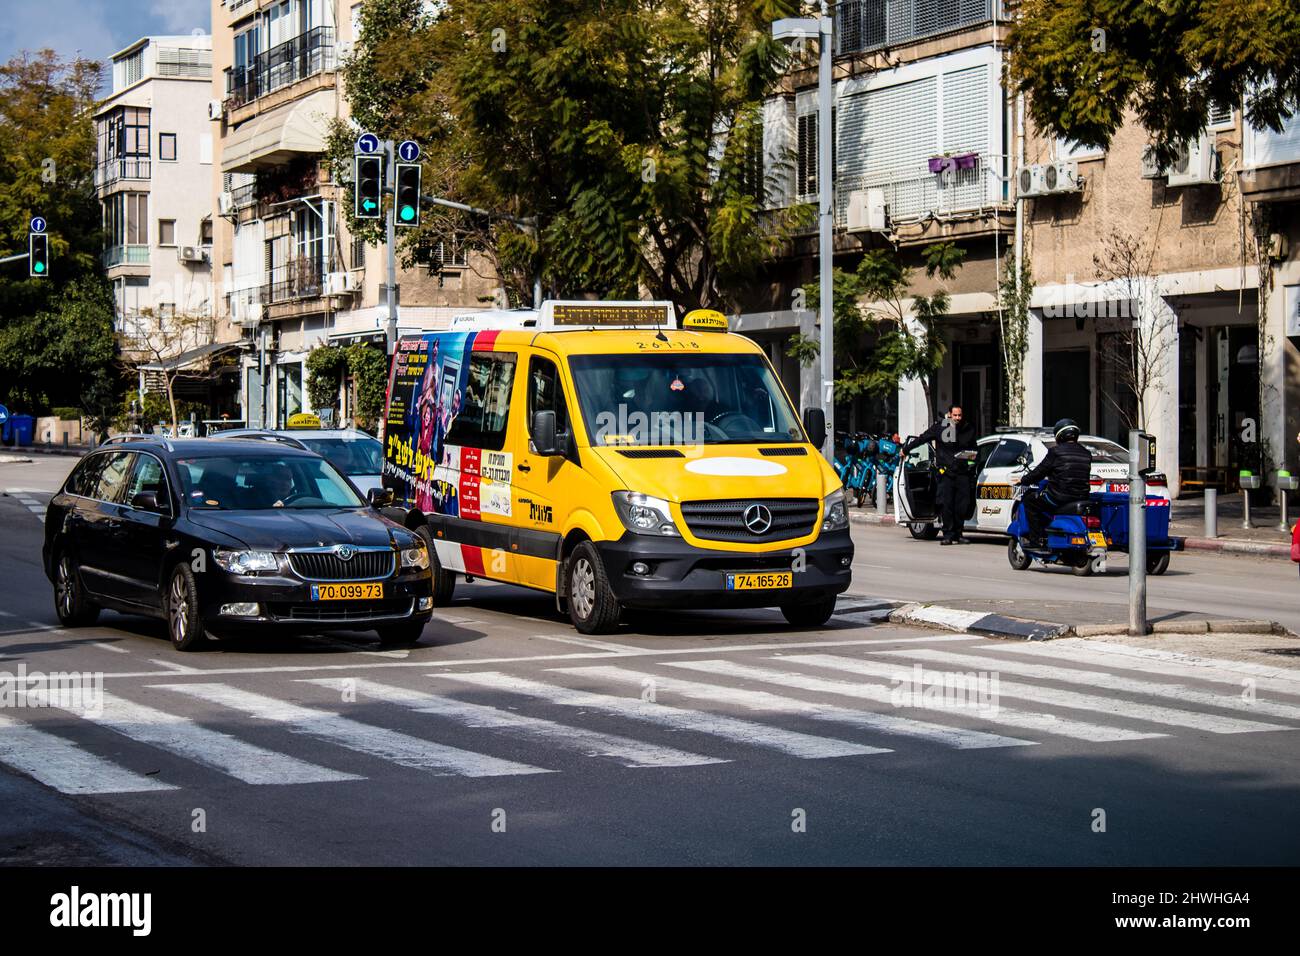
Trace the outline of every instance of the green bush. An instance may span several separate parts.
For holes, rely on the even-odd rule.
[[[52,408],[52,414],[56,417],[63,420],[79,420],[82,416],[82,412],[80,408],[65,406],[57,406]]]

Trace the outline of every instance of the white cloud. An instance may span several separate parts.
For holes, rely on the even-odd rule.
[[[181,34],[188,34],[197,29],[204,33],[211,33],[211,7],[208,0],[154,0],[151,4],[151,12],[156,19],[160,27],[170,33]]]

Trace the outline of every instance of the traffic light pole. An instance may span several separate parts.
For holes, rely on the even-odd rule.
[[[421,200],[436,205],[486,217],[502,219],[516,224],[530,231],[540,244],[540,237],[538,221],[536,217],[529,217],[523,218],[501,213],[495,213],[486,209],[429,195],[422,195]],[[535,275],[533,284],[534,302],[534,308],[540,309],[542,303],[541,282],[540,275]]]
[[[386,350],[389,356],[395,355],[397,332],[397,310],[395,288],[396,278],[395,231],[396,184],[395,177],[395,142],[389,139],[384,141],[386,160],[385,178],[386,189],[394,193],[394,201],[388,204],[386,216],[386,235],[387,285],[386,290],[387,308]]]
[[[0,259],[0,264],[16,261],[26,260],[31,257],[29,253],[23,253],[1,258]]]

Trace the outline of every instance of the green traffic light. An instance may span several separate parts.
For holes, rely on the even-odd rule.
[[[406,221],[414,220],[415,215],[415,209],[410,205],[403,205],[400,212],[401,218]]]
[[[34,271],[39,274],[45,272],[45,267],[44,263],[40,262],[36,262],[33,267]]]

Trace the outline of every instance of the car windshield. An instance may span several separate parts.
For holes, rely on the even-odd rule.
[[[804,441],[802,427],[764,358],[751,354],[693,354],[641,355],[610,354],[574,356],[569,360],[584,421],[594,445],[655,445],[796,442]]]
[[[365,506],[363,501],[328,461],[303,455],[243,455],[233,453],[229,455],[182,459],[176,462],[182,485],[184,498],[190,509],[255,511],[277,509],[348,508]]]
[[[337,438],[300,438],[301,443],[310,450],[323,457],[347,476],[372,476],[381,474],[383,466],[383,446],[378,440],[367,437],[341,437]]]
[[[1093,464],[1127,464],[1129,460],[1129,454],[1127,450],[1116,443],[1101,439],[1081,439],[1080,443],[1089,450]],[[1048,440],[1043,443],[1049,448],[1055,444],[1053,440]]]

